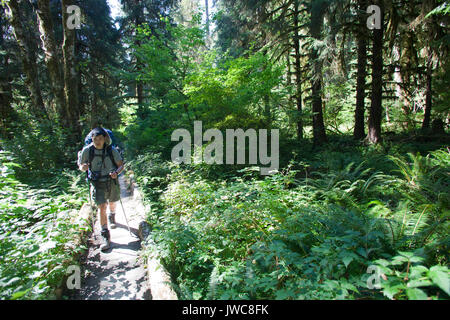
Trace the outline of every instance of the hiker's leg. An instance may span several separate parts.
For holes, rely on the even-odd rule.
[[[110,248],[110,234],[108,229],[107,218],[107,214],[106,214],[108,203],[106,197],[106,184],[96,183],[94,191],[95,191],[95,199],[99,209],[100,221],[101,228],[102,244],[99,249],[104,252]]]
[[[110,193],[108,195],[110,212],[112,213],[116,213],[116,207],[117,201],[121,200],[120,199],[120,190],[118,184],[115,184],[111,183]]]
[[[101,230],[102,242],[100,249],[103,252],[107,251],[106,250],[110,249],[110,234],[108,229],[107,220],[107,213],[106,215],[107,207],[107,202],[106,202],[99,205],[100,217]]]
[[[109,201],[109,206],[110,212],[115,213],[116,211],[116,202]]]
[[[108,215],[109,223],[109,224],[112,229],[116,228],[115,213],[116,215],[116,206],[115,202],[113,202],[109,201],[109,205],[110,211]]]
[[[100,223],[101,227],[107,225],[107,220],[106,215],[107,205],[108,205],[106,197],[106,185],[98,182],[94,184],[94,190],[93,190],[95,201],[99,209],[100,219]]]
[[[107,225],[107,213],[106,215],[107,207],[107,203],[104,203],[99,205],[100,219],[100,223],[101,227]]]

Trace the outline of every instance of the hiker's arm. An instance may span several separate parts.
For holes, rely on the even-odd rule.
[[[81,156],[79,158],[79,170],[83,171],[84,172],[88,170],[89,168],[88,160],[86,152],[84,148],[81,152]]]
[[[124,164],[123,159],[119,153],[116,148],[113,147],[112,150],[113,159],[112,159],[115,163],[117,168],[116,170],[110,173],[110,175],[112,179],[116,179],[121,172],[122,172],[124,168]]]
[[[124,165],[123,161],[117,161],[116,164],[118,168],[114,171],[110,173],[110,175],[112,179],[116,179],[119,174],[123,171]]]
[[[118,174],[116,175],[118,175],[122,172],[124,168],[124,164],[123,161],[119,161],[115,164],[119,167],[114,171]]]

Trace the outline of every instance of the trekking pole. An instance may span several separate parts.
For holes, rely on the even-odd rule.
[[[120,191],[120,187],[119,189],[119,200],[121,204],[123,213],[125,218],[130,235],[134,237],[135,235],[131,232],[128,221],[123,204],[121,198]],[[115,184],[117,185],[118,184],[117,179],[118,181],[118,177],[115,179],[113,179]]]
[[[88,184],[89,190],[89,202],[92,209],[92,210],[94,209],[93,207],[92,200],[91,183],[90,183],[88,171],[86,171],[86,180]],[[95,232],[95,213],[92,218],[92,232],[94,235],[94,236],[95,241],[97,238]]]

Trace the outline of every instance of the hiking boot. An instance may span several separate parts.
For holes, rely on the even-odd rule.
[[[109,225],[111,229],[115,229],[116,227],[115,217],[115,213],[109,213],[108,217],[109,223]]]
[[[102,229],[101,233],[102,239],[102,243],[100,249],[101,251],[105,251],[109,249],[110,247],[110,234],[108,229]]]

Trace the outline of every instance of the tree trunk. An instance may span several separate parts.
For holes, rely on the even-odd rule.
[[[61,71],[61,67],[57,52],[57,45],[55,41],[53,24],[51,16],[50,5],[50,0],[38,0],[38,7],[37,12],[39,24],[40,36],[42,42],[42,46],[45,53],[45,61],[49,72],[53,94],[55,97],[56,110],[63,125],[69,125],[68,119],[70,118],[67,106],[65,102],[64,93],[63,79]]]
[[[365,135],[365,124],[364,120],[365,110],[365,93],[367,58],[367,33],[365,32],[366,18],[365,14],[367,5],[366,0],[359,0],[358,2],[359,18],[359,27],[357,31],[357,73],[356,96],[355,122],[354,133],[354,138],[358,140],[364,139]]]
[[[77,141],[81,138],[81,129],[78,120],[79,120],[78,99],[78,91],[77,87],[78,83],[77,77],[78,73],[76,69],[75,50],[76,29],[70,29],[67,25],[67,23],[69,16],[67,12],[67,7],[75,4],[76,1],[72,0],[62,0],[62,13],[63,33],[64,37],[63,44],[64,76],[64,89],[65,99],[69,117],[69,124],[68,128],[72,130],[70,136]]]
[[[435,29],[437,25],[435,14],[427,19],[426,26],[428,35],[429,43],[427,46],[427,54],[428,56],[426,68],[426,99],[425,106],[424,117],[422,125],[422,131],[430,128],[432,105],[432,84],[433,66],[433,62],[436,58],[436,49],[432,48],[432,43],[434,43],[437,34],[439,34],[439,31]],[[427,13],[436,6],[436,1],[430,0],[425,2],[423,8]]]
[[[286,58],[287,72],[286,85],[289,86],[292,84],[292,79],[290,55],[290,50],[288,50],[285,57]]]
[[[143,83],[140,81],[136,81],[136,89],[135,93],[137,98],[138,107],[137,114],[141,119],[144,115],[144,111],[143,108],[144,100],[143,95],[144,97],[144,90]],[[135,4],[134,4],[137,9],[135,11],[136,16],[134,17],[135,25],[138,26],[144,22],[144,20],[142,16],[142,13],[143,9],[142,8],[139,0],[135,0]],[[139,75],[142,69],[141,63],[137,57],[136,58],[136,70]],[[141,43],[139,40],[136,40],[135,43],[137,47],[140,47]]]
[[[11,14],[11,24],[14,29],[14,34],[21,52],[20,58],[23,65],[23,70],[26,76],[26,84],[30,92],[32,103],[32,111],[38,118],[43,116],[48,119],[48,115],[43,100],[38,75],[36,57],[37,47],[31,35],[28,35],[24,25],[25,18],[20,13],[23,8],[21,8],[23,1],[21,0],[11,1],[6,2]]]
[[[17,115],[14,109],[11,104],[12,100],[12,92],[11,79],[9,73],[0,74],[0,135],[9,139],[14,138],[8,133],[8,129],[12,127],[11,122],[17,119]],[[9,58],[6,54],[3,59],[0,59],[0,63],[2,64],[4,68],[7,68]],[[2,47],[3,35],[1,35],[0,40],[0,47]]]
[[[407,105],[408,104],[408,100],[406,90],[404,90],[404,85],[402,76],[401,69],[402,68],[400,58],[401,57],[399,48],[396,44],[393,47],[393,55],[397,65],[395,66],[393,74],[393,78],[395,83],[395,95],[401,106],[402,106],[402,110],[405,111],[405,104]],[[405,122],[402,125],[404,129],[407,129],[409,123]],[[406,114],[407,116],[407,112],[403,112]]]
[[[313,47],[311,50],[310,60],[313,65],[312,86],[312,101],[313,123],[313,142],[315,146],[320,145],[327,141],[327,140],[323,118],[322,104],[322,62],[319,57],[319,53],[317,48]],[[317,8],[313,8],[311,14],[310,33],[313,38],[317,40],[321,40],[321,33],[325,10],[327,5],[325,1],[317,5]]]
[[[209,39],[210,35],[210,29],[209,12],[209,5],[208,0],[205,0],[206,19],[206,27],[207,35],[207,39]]]
[[[294,37],[293,37],[295,53],[295,62],[296,88],[296,93],[295,97],[297,110],[298,114],[297,127],[297,136],[298,140],[303,139],[303,132],[302,111],[302,102],[301,79],[301,66],[299,29],[298,30],[299,24],[298,16],[299,6],[299,1],[295,0],[294,4],[295,8],[294,7],[295,12],[294,17]],[[289,54],[288,57],[289,60]]]
[[[16,119],[16,113],[14,109],[11,104],[12,100],[12,94],[11,77],[9,72],[5,72],[0,75],[0,135],[9,139],[13,139],[13,136],[9,134],[8,129],[11,128],[11,122]],[[4,16],[4,8],[0,7],[0,48],[5,48],[4,43],[4,28],[5,22],[3,18]],[[0,55],[0,64],[2,65],[3,69],[7,71],[9,59],[9,53],[7,52],[4,56]],[[8,27],[7,25],[5,29]]]
[[[138,104],[139,114],[142,114],[143,110],[143,105],[144,101],[143,96],[143,86],[142,82],[138,81],[136,85],[136,94],[138,102],[137,102]],[[137,66],[138,70],[140,70],[140,68],[141,67]]]
[[[90,107],[91,107],[89,112],[90,116],[90,120],[91,128],[98,122],[99,118],[98,97],[97,91],[98,92],[99,91],[99,87],[98,80],[96,77],[91,77],[91,89],[93,93],[92,95],[92,99],[90,102]]]
[[[429,128],[430,126],[431,113],[432,105],[432,54],[429,54],[427,63],[426,84],[426,101],[424,117],[422,125],[422,129],[424,130]]]
[[[369,125],[368,140],[372,143],[377,143],[381,142],[382,94],[382,86],[383,64],[383,21],[384,11],[383,0],[378,0],[373,3],[381,7],[381,29],[373,29],[373,39],[372,62],[372,89],[371,104],[369,118]]]
[[[405,129],[412,129],[415,125],[412,121],[411,123],[412,117],[411,97],[410,88],[415,86],[411,84],[411,78],[415,79],[412,70],[413,66],[416,65],[418,60],[416,51],[414,47],[414,35],[412,31],[406,31],[403,37],[402,44],[403,49],[400,52],[399,70],[396,71],[394,75],[398,84],[397,89],[397,95],[401,103],[401,107],[406,119],[403,125]]]

